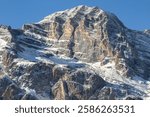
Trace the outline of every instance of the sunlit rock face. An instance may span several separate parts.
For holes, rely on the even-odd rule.
[[[97,7],[78,6],[71,9],[54,13],[46,17],[41,21],[37,23],[23,25],[22,29],[13,29],[9,26],[0,25],[0,98],[3,99],[64,99],[83,99],[146,99],[149,97],[149,93],[150,65],[150,30],[141,31],[137,31],[129,29],[113,14],[102,10]]]

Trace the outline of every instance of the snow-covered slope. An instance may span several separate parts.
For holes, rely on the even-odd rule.
[[[52,14],[46,17],[40,22],[32,24],[25,24],[22,29],[12,29],[9,27],[1,25],[0,28],[0,98],[3,99],[149,99],[150,95],[150,45],[150,36],[148,30],[142,31],[144,32],[131,30],[124,26],[122,22],[113,14],[102,10],[96,7],[79,6],[74,8]],[[16,92],[9,95],[5,95],[10,92]],[[1,85],[5,81],[7,85]],[[13,84],[15,88],[9,86]]]

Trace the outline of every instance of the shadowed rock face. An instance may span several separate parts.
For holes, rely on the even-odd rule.
[[[105,81],[99,76],[95,74],[91,73],[89,73],[85,70],[80,70],[80,69],[76,71],[71,73],[72,74],[67,74],[61,79],[52,87],[52,91],[54,95],[55,99],[89,99],[90,96],[97,90],[101,90],[102,87],[106,85]]]
[[[4,77],[0,79],[0,98],[4,100],[24,100],[22,99],[29,100],[33,100],[37,99],[36,96],[35,96],[31,94],[27,94],[29,93],[25,92],[26,91],[17,86],[18,85],[14,83],[16,82],[11,81],[9,78],[5,77]]]
[[[6,75],[11,83],[6,82],[6,85],[0,85],[0,96],[4,99],[140,99],[145,93],[133,87],[125,88],[119,85],[113,84],[113,77],[120,82],[116,76],[116,75],[109,77],[104,73],[102,68],[106,66],[107,69],[115,70],[116,74],[122,79],[129,78],[133,79],[135,75],[149,81],[150,75],[150,39],[149,30],[145,30],[144,32],[131,30],[124,26],[123,24],[114,14],[106,12],[96,7],[79,6],[74,8],[52,14],[46,17],[38,23],[34,24],[25,24],[22,29],[11,29],[11,27],[0,25],[0,75],[2,82]],[[99,66],[93,68],[92,64],[99,63]],[[132,89],[136,90],[140,93],[135,93]],[[120,81],[124,84],[127,81]],[[110,66],[113,62],[115,66]],[[107,81],[108,77],[110,81]]]

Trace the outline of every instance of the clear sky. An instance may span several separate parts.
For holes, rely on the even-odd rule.
[[[54,12],[67,9],[70,8],[80,5],[95,6],[97,6],[106,11],[112,12],[112,13],[116,14],[123,23],[128,27],[132,29],[142,30],[146,29],[150,29],[150,0],[0,0],[0,24],[10,25],[14,28],[20,28],[23,24],[28,23],[37,22],[41,20],[46,16]]]

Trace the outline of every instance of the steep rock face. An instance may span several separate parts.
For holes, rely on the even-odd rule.
[[[72,74],[67,74],[61,79],[52,87],[52,91],[54,95],[55,99],[89,99],[90,96],[97,90],[99,90],[106,85],[106,82],[100,77],[98,75],[91,72],[86,72],[90,70],[88,69],[83,69],[85,70],[80,69],[76,71],[71,73]]]
[[[140,53],[148,54],[147,55],[149,59],[149,51],[145,52],[144,50],[139,49],[139,46],[145,46],[143,45],[139,45],[141,38],[144,43],[150,43],[148,36],[141,32],[137,32],[127,29],[123,24],[114,14],[106,12],[96,7],[79,6],[72,9],[55,13],[49,16],[48,16],[37,24],[28,25],[28,28],[22,28],[25,30],[31,30],[35,33],[42,34],[36,31],[41,30],[45,32],[49,39],[49,42],[53,48],[57,48],[55,53],[62,55],[61,54],[65,55],[69,57],[73,57],[86,62],[100,62],[105,65],[106,61],[115,61],[116,67],[121,74],[127,76],[134,75],[140,72],[140,75],[146,79],[150,78],[149,77],[149,68],[148,68],[150,61],[142,61]],[[142,67],[143,71],[141,72],[138,67]],[[144,32],[148,35],[148,30]],[[147,76],[144,74],[147,73]],[[141,65],[137,64],[140,63]],[[37,28],[34,27],[39,27]]]
[[[96,7],[80,6],[63,11],[57,12],[46,17],[41,21],[37,23],[23,25],[22,29],[11,29],[11,27],[0,25],[0,80],[4,81],[4,76],[8,76],[9,82],[6,81],[5,85],[0,85],[0,95],[2,99],[69,99],[141,99],[149,97],[150,84],[148,80],[150,79],[150,39],[149,30],[141,31],[135,31],[127,28],[123,24],[114,14],[104,11]]]
[[[0,98],[4,100],[33,100],[37,99],[36,96],[33,95],[29,93],[25,92],[26,91],[17,86],[18,85],[14,83],[16,82],[11,81],[11,79],[7,78],[7,76],[6,76],[2,78],[1,76],[0,81]]]

